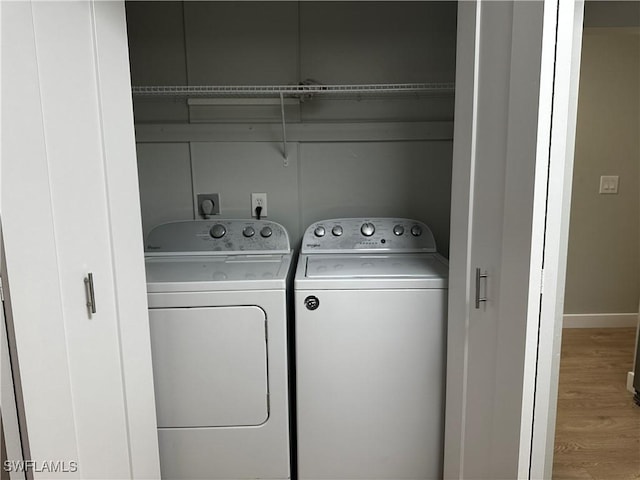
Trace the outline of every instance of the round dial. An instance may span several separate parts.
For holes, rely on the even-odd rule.
[[[255,231],[253,227],[249,226],[248,226],[243,229],[243,236],[249,238],[254,236],[255,235]]]
[[[414,236],[420,236],[422,233],[422,228],[418,225],[413,225],[411,229],[411,234]]]
[[[210,235],[214,238],[218,239],[223,237],[226,233],[226,228],[221,224],[215,224],[210,230]]]
[[[314,231],[314,235],[317,237],[322,237],[325,235],[326,231],[324,226],[317,226]]]
[[[403,235],[404,231],[405,230],[403,226],[398,224],[393,227],[393,232],[396,236],[400,236]]]
[[[375,227],[372,223],[366,222],[362,224],[361,228],[361,232],[363,235],[368,237],[373,235],[375,232]]]
[[[262,237],[267,238],[271,236],[272,234],[272,230],[270,227],[266,226],[261,229],[260,234]]]
[[[337,225],[332,228],[332,234],[335,236],[340,236],[343,234],[343,230],[342,226],[338,225]]]

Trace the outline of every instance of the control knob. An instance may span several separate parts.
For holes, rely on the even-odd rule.
[[[403,235],[405,228],[401,225],[398,224],[393,227],[393,231],[394,235],[399,236]]]
[[[221,224],[215,224],[210,230],[210,235],[214,238],[218,239],[223,237],[226,233],[226,228]]]
[[[319,225],[321,226],[317,226],[314,231],[314,235],[317,237],[322,237],[325,235],[326,231],[324,227],[324,226]]]
[[[362,224],[361,228],[361,232],[364,236],[369,237],[373,235],[375,231],[375,227],[372,223],[366,222]]]
[[[267,238],[271,236],[272,234],[272,230],[270,227],[266,226],[265,227],[261,229],[260,234],[263,238]]]
[[[254,236],[255,235],[255,231],[253,227],[249,226],[248,226],[243,229],[243,236],[249,238]]]
[[[341,236],[343,233],[343,228],[339,225],[337,225],[332,228],[332,234],[335,236]]]
[[[411,234],[414,236],[420,236],[422,233],[422,228],[418,225],[413,225],[411,229]]]

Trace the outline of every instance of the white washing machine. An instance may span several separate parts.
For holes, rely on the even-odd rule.
[[[150,231],[146,245],[146,267],[153,366],[162,477],[168,479],[290,479],[290,471],[286,288],[291,262],[291,251],[287,233],[281,225],[270,221],[219,220],[175,222],[161,225]]]
[[[315,223],[305,231],[295,278],[295,319],[298,476],[300,480],[337,479],[425,480],[442,478],[446,320],[448,264],[436,251],[435,240],[429,228],[421,222],[397,218],[330,219]]]

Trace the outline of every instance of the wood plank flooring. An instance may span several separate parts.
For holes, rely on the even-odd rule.
[[[632,370],[635,335],[635,328],[608,328],[604,329],[563,329],[553,475],[554,480],[584,479],[589,480],[621,480],[640,479],[640,408],[634,403],[632,395],[626,390],[627,372]]]

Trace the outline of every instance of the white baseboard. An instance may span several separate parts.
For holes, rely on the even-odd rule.
[[[627,380],[626,387],[629,392],[635,394],[635,390],[633,385],[634,379],[634,372],[630,371],[629,371],[627,375]]]
[[[610,314],[567,314],[563,315],[563,328],[597,328],[636,327],[638,324],[638,313],[612,313]]]

